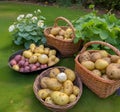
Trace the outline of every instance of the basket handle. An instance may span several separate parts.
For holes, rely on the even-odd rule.
[[[74,28],[72,24],[69,20],[64,17],[60,16],[62,17],[58,17],[55,19],[54,26],[54,27],[58,26],[57,22],[59,21],[57,20],[63,20],[64,21],[69,25],[73,32],[73,39],[75,36],[75,32]]]
[[[86,51],[87,47],[93,44],[100,44],[106,46],[110,48],[119,56],[120,56],[120,52],[119,49],[118,49],[110,44],[102,41],[92,41],[87,43],[86,43],[81,50],[80,53],[84,53],[82,52]]]

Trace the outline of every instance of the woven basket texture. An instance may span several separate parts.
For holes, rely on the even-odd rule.
[[[83,66],[82,66],[78,60],[79,57],[85,50],[86,52],[87,47],[93,44],[100,44],[106,46],[110,48],[119,56],[120,56],[120,51],[116,48],[110,44],[105,42],[99,41],[92,41],[87,43],[83,46],[83,47],[79,54],[76,56],[75,61],[75,70],[79,75],[83,83],[91,90],[101,98],[105,98],[113,94],[120,86],[120,80],[106,80],[100,77],[94,75],[93,73]],[[97,51],[95,50],[87,50],[87,51],[91,53]]]
[[[78,51],[79,51],[81,44],[81,40],[77,43],[75,44],[73,41],[73,40],[75,37],[75,33],[74,28],[70,21],[67,19],[63,17],[57,17],[55,20],[53,27],[46,27],[48,28],[44,29],[44,34],[46,38],[47,42],[47,44],[54,47],[59,50],[59,51],[62,55],[64,57],[68,57],[73,56],[73,54],[77,52]],[[57,22],[59,21],[57,20],[61,20],[66,22],[69,26],[72,30],[73,32],[73,39],[71,40],[64,40],[56,38],[54,38],[49,35],[52,28],[55,27],[57,27],[58,26]],[[60,27],[65,30],[69,27],[68,26],[60,26]]]
[[[38,92],[41,88],[42,89],[40,85],[40,80],[44,77],[49,77],[50,70],[54,68],[58,68],[61,72],[65,72],[63,71],[67,68],[62,66],[56,66],[58,67],[53,67],[48,69],[44,71],[36,77],[36,78],[33,85],[33,90],[36,97],[44,106],[50,110],[52,110],[54,112],[67,112],[67,110],[71,109],[78,101],[80,98],[82,94],[82,83],[80,78],[76,73],[76,78],[74,82],[74,84],[78,86],[80,88],[80,92],[78,96],[77,95],[77,99],[73,102],[63,106],[49,104],[47,103],[38,96]]]

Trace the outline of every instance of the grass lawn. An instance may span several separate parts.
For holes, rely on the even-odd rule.
[[[73,10],[68,8],[58,7],[52,6],[54,7],[48,6],[46,7],[33,4],[26,4],[11,2],[0,2],[0,98],[0,112],[51,112],[43,106],[36,98],[33,92],[32,88],[34,80],[38,73],[32,73],[28,75],[24,75],[16,72],[10,69],[7,64],[8,62],[8,58],[11,54],[20,49],[22,49],[22,47],[18,47],[16,46],[12,43],[12,39],[8,31],[8,27],[15,21],[17,16],[20,14],[33,12],[35,10],[39,8],[42,12],[42,15],[46,17],[47,19],[47,25],[53,25],[54,19],[59,16],[63,16],[69,19],[70,20],[74,19],[86,13],[82,10]],[[69,112],[118,112],[120,109],[120,97],[115,94],[105,99],[101,99],[92,92],[85,86],[83,86],[83,93],[81,98],[79,101]],[[67,59],[62,59],[60,63],[58,65],[69,67],[69,68],[74,69],[74,58],[65,58]]]

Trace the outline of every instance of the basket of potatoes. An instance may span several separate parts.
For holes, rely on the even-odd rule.
[[[44,34],[46,38],[47,42],[47,44],[54,47],[59,50],[59,51],[62,55],[63,57],[67,57],[71,56],[79,50],[81,41],[79,41],[79,42],[75,44],[73,41],[73,40],[75,37],[75,32],[74,28],[72,24],[69,20],[64,17],[57,17],[55,20],[53,27],[48,27],[45,29],[44,30]],[[66,22],[69,26],[58,26],[57,22],[59,21],[57,20],[61,20]]]
[[[49,109],[53,111],[54,112],[65,112],[71,108],[77,103],[80,98],[82,94],[82,83],[79,76],[72,70],[68,68],[61,66],[57,66],[59,67],[53,67],[48,69],[44,71],[36,77],[36,78],[33,85],[33,90],[35,94],[35,95],[40,102]]]
[[[116,48],[110,44],[105,42],[99,41],[92,41],[87,43],[86,43],[83,47],[78,55],[76,56],[75,61],[75,70],[79,75],[80,76],[83,83],[90,89],[100,97],[103,98],[105,98],[113,94],[120,86],[120,51]],[[112,55],[107,52],[108,51],[102,50],[86,50],[91,44],[98,44],[109,47],[111,49],[115,52],[115,55]]]

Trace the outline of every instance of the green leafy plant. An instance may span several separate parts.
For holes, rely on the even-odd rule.
[[[85,43],[91,41],[98,40],[107,42],[113,45],[119,49],[120,49],[120,20],[117,18],[116,18],[114,14],[108,13],[103,15],[103,17],[98,16],[95,10],[94,11],[79,18],[76,18],[78,19],[72,21],[73,24],[76,30],[76,38],[74,39],[74,43],[76,43],[80,40],[82,39],[84,42]],[[98,47],[98,44],[97,46],[95,45],[94,47]]]
[[[24,45],[25,48],[28,48],[31,43],[35,43],[37,45],[42,43],[42,44],[46,43],[46,39],[45,39],[43,31],[46,26],[44,23],[45,19],[45,17],[41,15],[41,10],[37,9],[39,10],[35,10],[34,13],[26,14],[27,15],[22,14],[18,16],[16,22],[15,22],[11,25],[10,25],[8,30],[10,31],[8,32],[11,32],[13,39],[14,43],[17,45]]]

